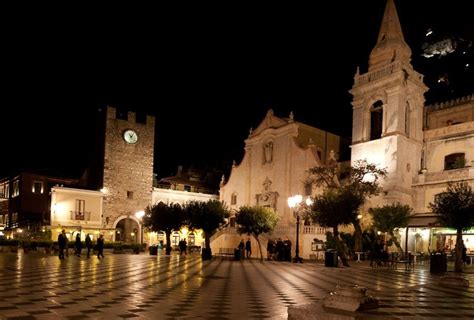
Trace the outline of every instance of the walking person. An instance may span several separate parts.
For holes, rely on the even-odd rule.
[[[103,250],[104,248],[104,239],[102,233],[97,240],[97,249],[98,251],[97,256],[99,260],[101,257],[104,258]]]
[[[59,259],[64,259],[64,252],[66,245],[67,240],[64,228],[61,233],[58,236],[59,255]]]
[[[240,254],[240,258],[243,259],[245,259],[245,244],[243,239],[241,239],[241,240],[238,247],[239,247]]]
[[[251,242],[249,237],[248,240],[246,242],[245,246],[246,254],[246,258],[249,259],[251,255]]]
[[[80,257],[82,249],[82,243],[80,235],[80,233],[77,233],[75,243],[75,254],[79,257]]]
[[[91,234],[87,234],[85,241],[85,243],[87,250],[87,258],[90,258],[90,253],[92,246],[92,241],[90,235]]]

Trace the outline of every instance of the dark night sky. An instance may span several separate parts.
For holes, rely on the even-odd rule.
[[[14,170],[35,167],[50,167],[77,174],[87,161],[94,137],[92,127],[95,109],[108,104],[137,111],[145,111],[156,116],[156,134],[155,171],[162,177],[174,173],[178,164],[213,164],[226,167],[235,159],[240,162],[249,128],[257,126],[269,108],[273,108],[277,116],[286,116],[294,110],[296,120],[345,136],[351,133],[351,98],[347,91],[351,88],[357,64],[364,67],[377,36],[386,1],[346,1],[349,2],[311,3],[311,7],[268,7],[130,8],[126,7],[72,14],[52,17],[43,16],[32,20],[23,14],[11,27],[4,42],[3,77],[1,128],[4,137],[1,150],[0,177]],[[464,56],[457,52],[448,57],[425,59],[420,56],[421,45],[428,27],[433,28],[437,35],[443,34],[474,40],[473,21],[468,1],[403,0],[396,2],[405,37],[413,52],[413,64],[418,71],[426,74],[426,81],[432,89],[427,98],[435,100],[437,91],[456,97],[474,91],[473,62],[467,70],[459,67],[472,57],[472,49]],[[450,86],[436,84],[437,75],[446,71],[450,76]]]

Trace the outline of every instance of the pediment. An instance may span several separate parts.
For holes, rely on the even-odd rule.
[[[249,136],[254,136],[258,135],[268,128],[270,128],[274,129],[279,128],[288,124],[288,121],[278,117],[274,115],[273,109],[269,109],[264,119],[263,120],[256,129],[251,132],[253,133]]]

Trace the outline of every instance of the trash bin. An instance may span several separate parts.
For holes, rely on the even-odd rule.
[[[149,249],[150,255],[157,255],[158,249],[158,247],[156,246],[150,246]]]
[[[325,253],[325,267],[336,267],[338,266],[338,262],[337,251],[333,249],[327,249]]]
[[[447,272],[447,257],[446,253],[436,252],[430,254],[430,273],[443,273]]]
[[[237,247],[235,250],[234,248],[234,259],[235,261],[239,261],[240,259],[240,251]]]

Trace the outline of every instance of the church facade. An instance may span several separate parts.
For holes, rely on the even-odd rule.
[[[295,120],[292,112],[288,118],[277,117],[270,109],[258,127],[250,132],[248,137],[245,141],[245,153],[241,163],[233,165],[228,181],[221,181],[220,199],[229,205],[234,215],[241,206],[261,206],[273,208],[279,216],[279,221],[273,234],[265,240],[274,239],[291,240],[293,253],[296,241],[296,224],[295,211],[288,206],[288,198],[297,194],[302,195],[304,199],[314,194],[311,186],[305,186],[305,181],[307,177],[307,169],[321,165],[335,153],[339,153],[340,138],[336,135],[307,125]],[[231,216],[229,227],[222,230],[214,237],[211,245],[213,252],[218,252],[222,247],[235,248],[242,237],[235,232],[235,224]],[[311,253],[311,244],[314,238],[325,238],[325,229],[312,225],[308,225],[301,228],[300,251],[302,257],[308,258]],[[252,243],[252,248],[257,248],[257,243]],[[268,241],[263,241],[264,246]]]

